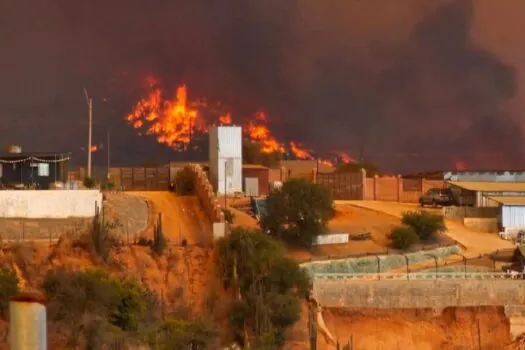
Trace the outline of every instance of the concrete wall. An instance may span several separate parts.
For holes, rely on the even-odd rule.
[[[93,217],[95,213],[95,202],[102,206],[102,193],[97,190],[39,190],[24,190],[18,191],[14,190],[12,191],[0,191],[0,217],[7,218],[52,218],[56,219],[67,218],[72,218]]]
[[[498,218],[464,218],[463,221],[465,227],[479,232],[490,233],[498,233],[499,229]]]
[[[365,182],[364,197],[363,199],[368,200],[393,201],[411,203],[417,203],[420,196],[431,188],[436,187],[440,188],[445,187],[444,181],[440,180],[414,179],[404,179],[398,176],[388,176],[380,177],[376,176],[371,178],[366,178]]]
[[[315,281],[313,288],[313,298],[324,307],[373,308],[426,308],[443,309],[447,307],[492,306],[509,305],[520,305],[525,303],[525,280],[429,280],[407,281],[323,281]]]

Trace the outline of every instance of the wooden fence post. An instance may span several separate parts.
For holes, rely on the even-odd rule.
[[[401,175],[397,175],[397,195],[397,202],[401,202],[401,200],[403,189],[403,184],[402,180]]]
[[[374,201],[377,200],[377,195],[378,189],[377,191],[378,185],[378,176],[376,175],[374,175],[373,180],[373,199]]]

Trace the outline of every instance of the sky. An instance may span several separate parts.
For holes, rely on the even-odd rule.
[[[167,90],[174,90],[180,83],[187,83],[190,96],[222,101],[235,115],[245,117],[260,109],[267,111],[272,131],[283,141],[297,140],[322,154],[339,151],[374,162],[389,173],[453,168],[458,161],[473,169],[522,169],[525,123],[522,113],[525,100],[525,46],[521,37],[525,30],[525,3],[521,0],[398,0],[394,1],[372,0],[221,0],[158,0],[149,2],[136,0],[19,0],[0,5],[0,116],[1,146],[20,143],[25,151],[72,151],[75,163],[80,164],[86,159],[87,129],[87,108],[83,88],[93,97],[94,144],[106,143],[106,133],[111,132],[111,157],[114,164],[129,165],[206,157],[202,154],[178,153],[156,142],[154,137],[141,136],[123,120],[146,89],[144,78],[156,75]],[[95,164],[105,165],[105,151],[94,155]]]

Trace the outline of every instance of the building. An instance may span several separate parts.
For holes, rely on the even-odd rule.
[[[54,153],[32,152],[12,152],[8,153],[0,154],[0,176],[2,188],[19,189],[37,188],[40,189],[49,189],[53,183],[60,182],[66,182],[68,173],[68,163],[70,159],[70,153]]]
[[[242,128],[238,126],[211,126],[209,133],[209,175],[210,181],[213,187],[218,194],[233,194],[237,192],[242,192],[243,187],[242,174]]]
[[[254,165],[244,164],[242,168],[243,168],[243,191],[246,196],[253,197],[257,197],[267,195],[269,190],[269,168],[259,165]]]
[[[448,181],[447,183],[452,189],[456,195],[459,201],[459,205],[463,205],[481,207],[499,206],[500,204],[492,200],[491,197],[512,196],[525,196],[525,182],[514,182],[492,181]]]
[[[501,207],[500,225],[504,232],[507,232],[521,230],[525,230],[525,196],[494,196],[489,199]]]
[[[312,180],[315,172],[319,172],[326,173],[334,171],[334,167],[326,164],[317,160],[283,160],[279,162],[279,167],[287,173],[282,177],[286,178],[302,178]]]

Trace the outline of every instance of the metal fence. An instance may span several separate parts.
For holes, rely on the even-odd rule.
[[[318,273],[313,276],[314,282],[318,281],[329,280],[361,281],[388,280],[453,280],[457,279],[470,280],[497,280],[520,279],[525,279],[525,273],[513,272],[506,273],[502,272],[437,272],[416,272],[394,273],[350,273],[346,274],[334,273]]]

